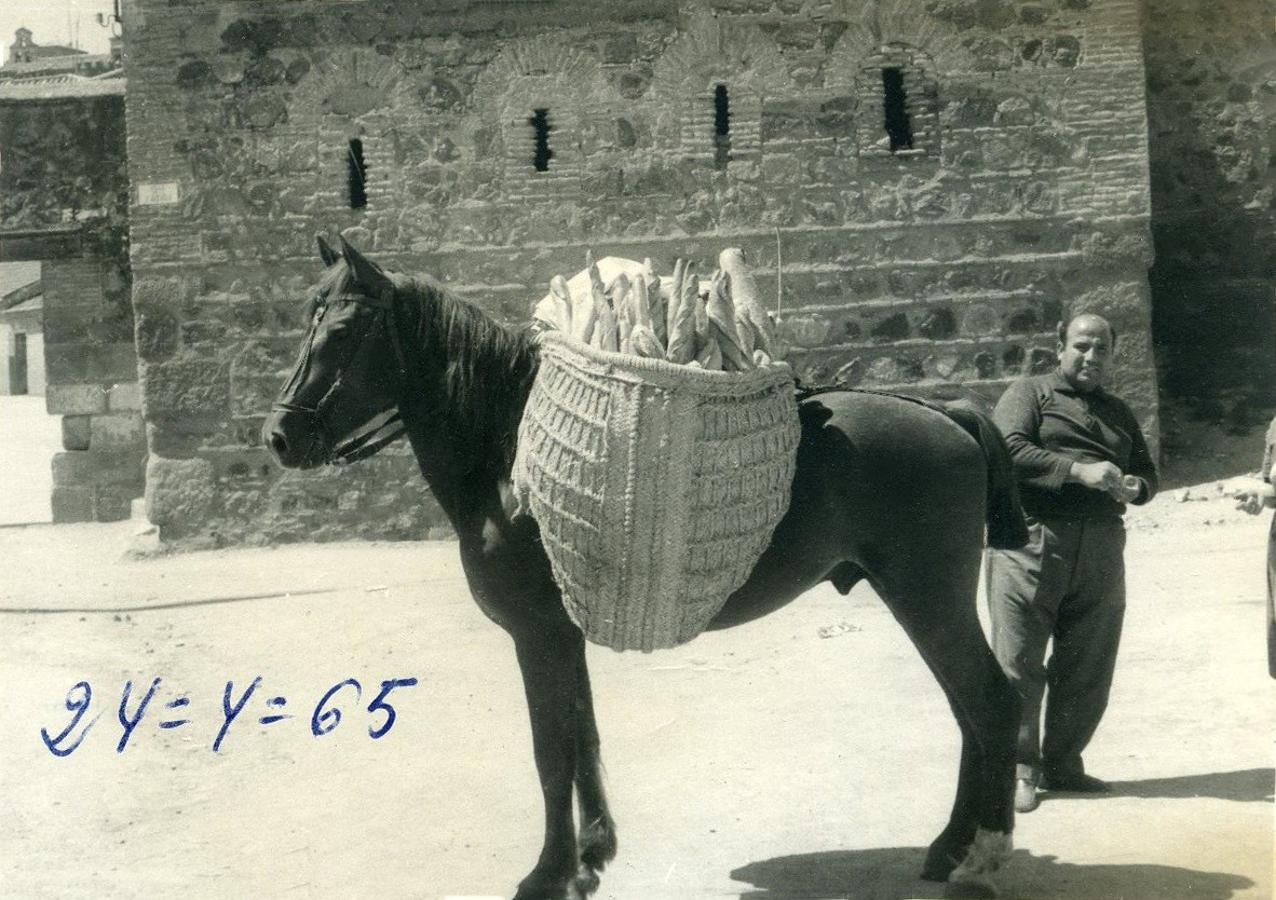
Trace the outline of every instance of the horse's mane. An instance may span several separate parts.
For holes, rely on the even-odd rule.
[[[470,436],[473,446],[467,448],[477,463],[497,466],[496,475],[506,475],[512,465],[517,439],[517,429],[538,363],[538,355],[530,332],[502,325],[474,304],[458,296],[429,275],[408,276],[392,274],[397,300],[408,308],[414,338],[409,345],[424,355],[419,365],[427,370],[446,360],[443,375],[444,396],[435,398],[436,412],[455,435]],[[413,352],[405,345],[405,353]]]

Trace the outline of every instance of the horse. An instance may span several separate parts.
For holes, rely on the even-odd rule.
[[[596,891],[600,873],[617,852],[616,828],[607,803],[583,634],[566,613],[533,517],[521,513],[509,482],[519,423],[539,363],[535,335],[528,329],[505,326],[428,275],[409,276],[383,269],[341,238],[338,250],[319,237],[319,250],[325,269],[305,308],[309,324],[297,363],[263,426],[261,439],[281,466],[302,469],[361,460],[405,432],[426,483],[454,527],[467,584],[483,613],[512,637],[530,715],[533,751],[544,802],[544,835],[539,859],[518,885],[515,900],[576,900]],[[797,398],[801,429],[789,507],[751,573],[707,627],[716,630],[744,623],[778,609],[825,580],[845,594],[862,578],[872,586],[902,626],[947,696],[962,738],[956,794],[949,819],[924,856],[922,878],[949,882],[945,891],[962,896],[997,896],[992,874],[1010,852],[1018,699],[988,647],[977,617],[975,598],[983,545],[1020,547],[1028,538],[1005,443],[986,415],[875,392],[809,389]],[[573,796],[580,807],[579,830],[573,816]]]

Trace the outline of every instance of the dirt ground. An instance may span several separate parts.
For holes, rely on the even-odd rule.
[[[540,849],[540,804],[520,683],[508,640],[469,601],[452,543],[345,544],[217,551],[138,559],[123,552],[146,541],[136,523],[0,528],[0,616],[5,652],[0,660],[0,792],[7,804],[0,830],[0,893],[7,897],[508,897]],[[655,900],[938,897],[943,887],[916,880],[923,848],[946,821],[957,763],[957,732],[939,690],[885,608],[863,587],[845,599],[826,587],[762,621],[650,656],[589,649],[620,851],[597,896],[619,900]],[[1128,619],[1111,708],[1086,760],[1092,771],[1116,783],[1111,797],[1049,800],[1019,820],[1014,856],[1000,878],[1006,897],[1037,898],[1266,898],[1272,893],[1273,710],[1263,642],[1263,557],[1268,519],[1235,512],[1210,481],[1175,486],[1130,518]],[[351,676],[362,683],[334,695],[344,718],[331,732],[315,737],[310,722],[325,691]],[[390,693],[396,723],[380,740],[369,737],[387,715],[367,712],[383,680],[417,678]],[[155,678],[161,681],[121,752],[120,694],[129,680],[128,720]],[[93,689],[87,712],[62,742],[68,693],[81,680]],[[262,679],[213,752],[228,684],[233,709],[256,675]]]

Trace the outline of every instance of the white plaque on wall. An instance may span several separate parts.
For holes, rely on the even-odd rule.
[[[179,186],[177,182],[151,182],[149,183],[139,183],[137,190],[137,203],[142,206],[172,204],[179,202]]]

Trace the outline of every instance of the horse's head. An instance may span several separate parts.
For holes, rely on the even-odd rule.
[[[318,244],[325,271],[305,309],[309,326],[296,364],[262,429],[262,440],[281,465],[290,468],[310,468],[326,463],[342,464],[370,456],[404,432],[398,408],[405,384],[404,358],[396,328],[392,278],[342,239],[340,254],[319,237]]]

